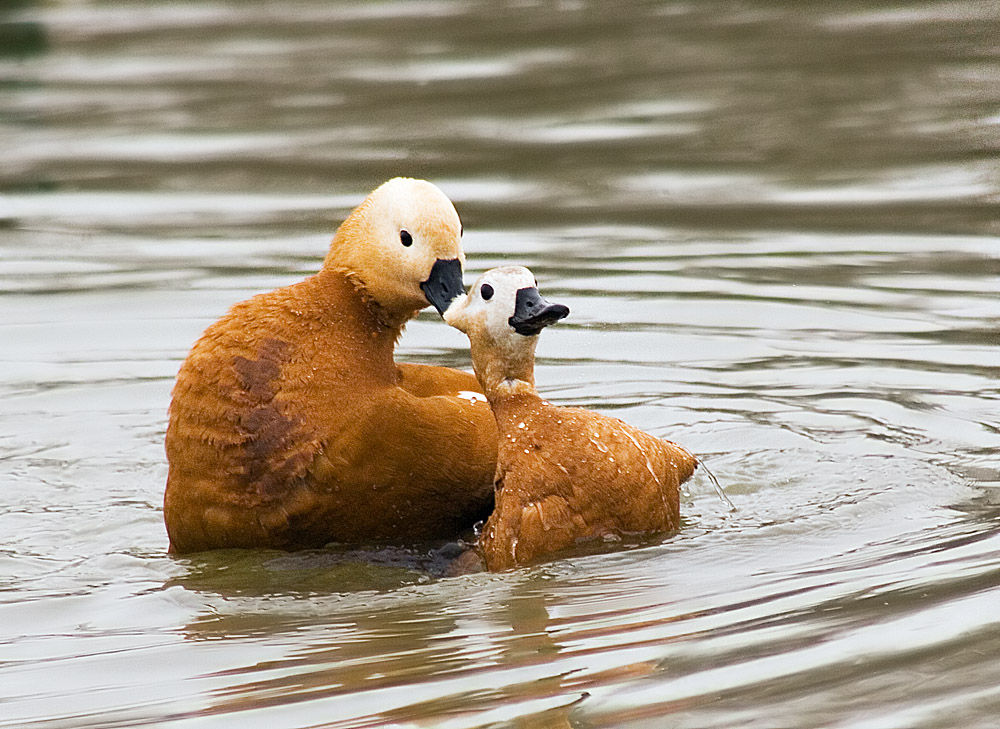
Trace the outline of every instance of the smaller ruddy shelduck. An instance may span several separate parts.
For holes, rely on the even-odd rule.
[[[541,298],[533,274],[523,266],[490,269],[477,280],[470,292],[455,299],[445,313],[446,322],[469,336],[474,369],[496,419],[499,436],[498,460],[494,486],[496,507],[483,528],[478,547],[488,570],[497,571],[537,562],[586,540],[675,530],[679,523],[679,486],[694,472],[698,460],[683,447],[641,431],[617,419],[583,409],[556,406],[541,398],[534,385],[534,354],[541,329],[569,315],[568,307]]]

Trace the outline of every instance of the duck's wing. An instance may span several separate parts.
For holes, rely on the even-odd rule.
[[[458,395],[462,393],[475,393],[482,394],[482,387],[474,375],[470,373],[447,367],[424,365],[405,363],[401,363],[396,365],[399,375],[399,386],[410,393],[418,397],[427,397],[439,395]]]
[[[362,495],[362,503],[345,505],[353,511],[343,519],[350,532],[341,537],[344,541],[383,538],[400,540],[450,538],[490,512],[492,504],[497,445],[496,425],[488,403],[450,395],[417,396],[398,386],[372,396],[370,405],[323,442],[321,452],[312,465],[311,476],[317,486]]]
[[[320,448],[319,430],[303,413],[301,403],[308,401],[301,378],[288,378],[283,375],[293,347],[276,337],[228,336],[240,321],[232,314],[215,323],[198,342],[182,366],[174,388],[165,443],[169,466],[165,503],[165,520],[174,551],[190,551],[227,546],[283,546],[289,514],[307,511],[312,507],[302,480]]]
[[[515,431],[517,440],[513,448],[502,442],[503,486],[498,493],[496,507],[484,531],[481,545],[489,569],[504,569],[553,556],[580,540],[606,535],[665,531],[678,526],[679,502],[678,486],[694,471],[694,457],[678,445],[651,436],[622,421],[577,408],[559,408],[546,412],[546,420],[532,419],[532,427]]]

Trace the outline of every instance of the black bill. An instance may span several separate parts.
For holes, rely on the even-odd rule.
[[[528,287],[517,290],[514,314],[508,319],[509,323],[518,334],[527,336],[536,335],[545,327],[569,315],[569,309],[566,305],[552,303],[543,298],[535,287]]]
[[[429,303],[435,307],[442,316],[453,300],[465,291],[464,287],[462,267],[459,259],[438,259],[433,266],[427,280],[421,283],[420,287]]]

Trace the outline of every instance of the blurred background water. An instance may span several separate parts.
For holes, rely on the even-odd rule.
[[[1000,414],[1000,16],[991,2],[790,2],[747,0],[640,2],[425,0],[410,2],[23,2],[0,4],[0,727],[776,727],[996,727],[1000,710]],[[431,178],[453,198],[464,221],[470,276],[501,262],[530,265],[549,298],[570,304],[573,316],[541,337],[538,382],[550,400],[598,409],[689,446],[714,469],[738,509],[728,513],[702,476],[689,483],[682,530],[670,538],[498,575],[438,579],[412,566],[366,562],[334,548],[305,554],[236,551],[170,558],[161,517],[166,409],[175,370],[200,332],[234,302],[316,271],[336,224],[372,187],[397,174]],[[466,340],[427,312],[407,328],[399,353],[410,360],[468,367]]]

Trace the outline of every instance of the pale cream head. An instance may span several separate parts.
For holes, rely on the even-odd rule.
[[[489,270],[479,277],[468,293],[457,297],[444,314],[445,322],[466,334],[470,340],[474,368],[488,395],[502,380],[519,380],[533,384],[534,353],[540,329],[568,315],[569,311],[567,307],[545,301],[538,293],[536,280],[531,271],[523,267],[504,267]]]
[[[506,347],[520,348],[527,345],[535,339],[517,334],[509,322],[515,311],[517,291],[523,288],[537,287],[536,279],[528,268],[517,266],[489,269],[476,280],[468,293],[456,298],[445,313],[444,318],[448,324],[467,334]]]
[[[440,260],[457,260],[460,267],[465,261],[461,242],[462,225],[453,205],[440,189],[427,181],[408,178],[393,178],[374,190],[348,217],[338,229],[324,263],[324,268],[347,271],[362,283],[367,294],[384,310],[404,322],[430,304],[420,284],[427,281],[436,262]]]

